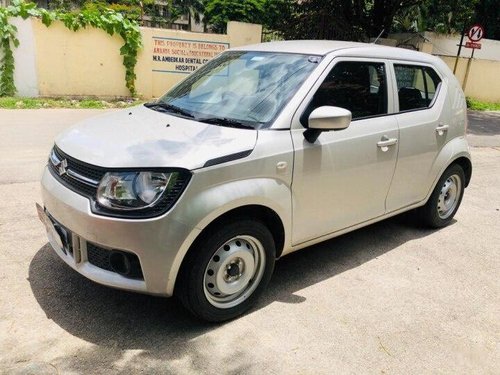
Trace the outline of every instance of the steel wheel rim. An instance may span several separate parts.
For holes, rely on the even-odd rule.
[[[264,273],[265,265],[265,253],[264,248],[261,242],[253,236],[245,235],[240,235],[227,241],[214,252],[205,270],[203,281],[204,293],[209,303],[215,307],[225,309],[239,305],[245,300],[249,298],[258,286]]]
[[[446,179],[444,183],[441,188],[438,200],[437,208],[439,217],[443,220],[449,218],[454,211],[458,204],[459,198],[461,194],[462,186],[460,177],[455,174]]]

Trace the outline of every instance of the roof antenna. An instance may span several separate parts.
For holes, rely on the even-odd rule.
[[[375,40],[371,43],[373,44],[377,44],[376,43],[382,35],[384,33],[385,29],[382,29],[382,30]]]

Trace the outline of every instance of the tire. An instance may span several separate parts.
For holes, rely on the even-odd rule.
[[[193,246],[188,253],[181,268],[178,282],[175,293],[187,310],[200,319],[212,322],[222,322],[236,317],[242,314],[255,304],[260,295],[266,287],[274,270],[275,256],[275,246],[273,237],[268,228],[259,221],[245,220],[234,222],[225,222],[212,229],[208,230]]]
[[[440,228],[446,226],[451,222],[461,203],[465,186],[465,175],[461,166],[453,164],[445,170],[435,187],[433,192],[425,206],[421,207],[418,212],[421,220],[424,225],[433,228]]]

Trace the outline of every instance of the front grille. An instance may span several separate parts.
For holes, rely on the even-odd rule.
[[[88,262],[97,267],[108,271],[115,272],[110,263],[110,258],[112,250],[105,249],[98,246],[92,243],[87,242],[87,256]],[[139,260],[136,254],[126,252],[122,252],[126,255],[130,262],[130,273],[124,277],[136,279],[143,279],[143,275]]]
[[[91,243],[87,242],[87,257],[89,262],[95,266],[108,271],[113,271],[110,264],[109,259],[110,251],[101,248]]]
[[[63,184],[78,194],[91,198],[95,198],[98,184],[106,172],[104,168],[95,166],[82,162],[67,155],[55,146],[54,147],[48,163],[49,169],[55,178],[59,180]],[[60,173],[59,166],[64,160],[66,164],[65,173]],[[91,180],[95,182],[88,182]]]

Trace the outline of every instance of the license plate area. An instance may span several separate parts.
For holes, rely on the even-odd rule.
[[[59,248],[64,254],[73,256],[73,248],[72,233],[53,218],[38,204],[36,204],[37,213],[40,220],[44,225],[48,236],[49,242],[55,247]]]

